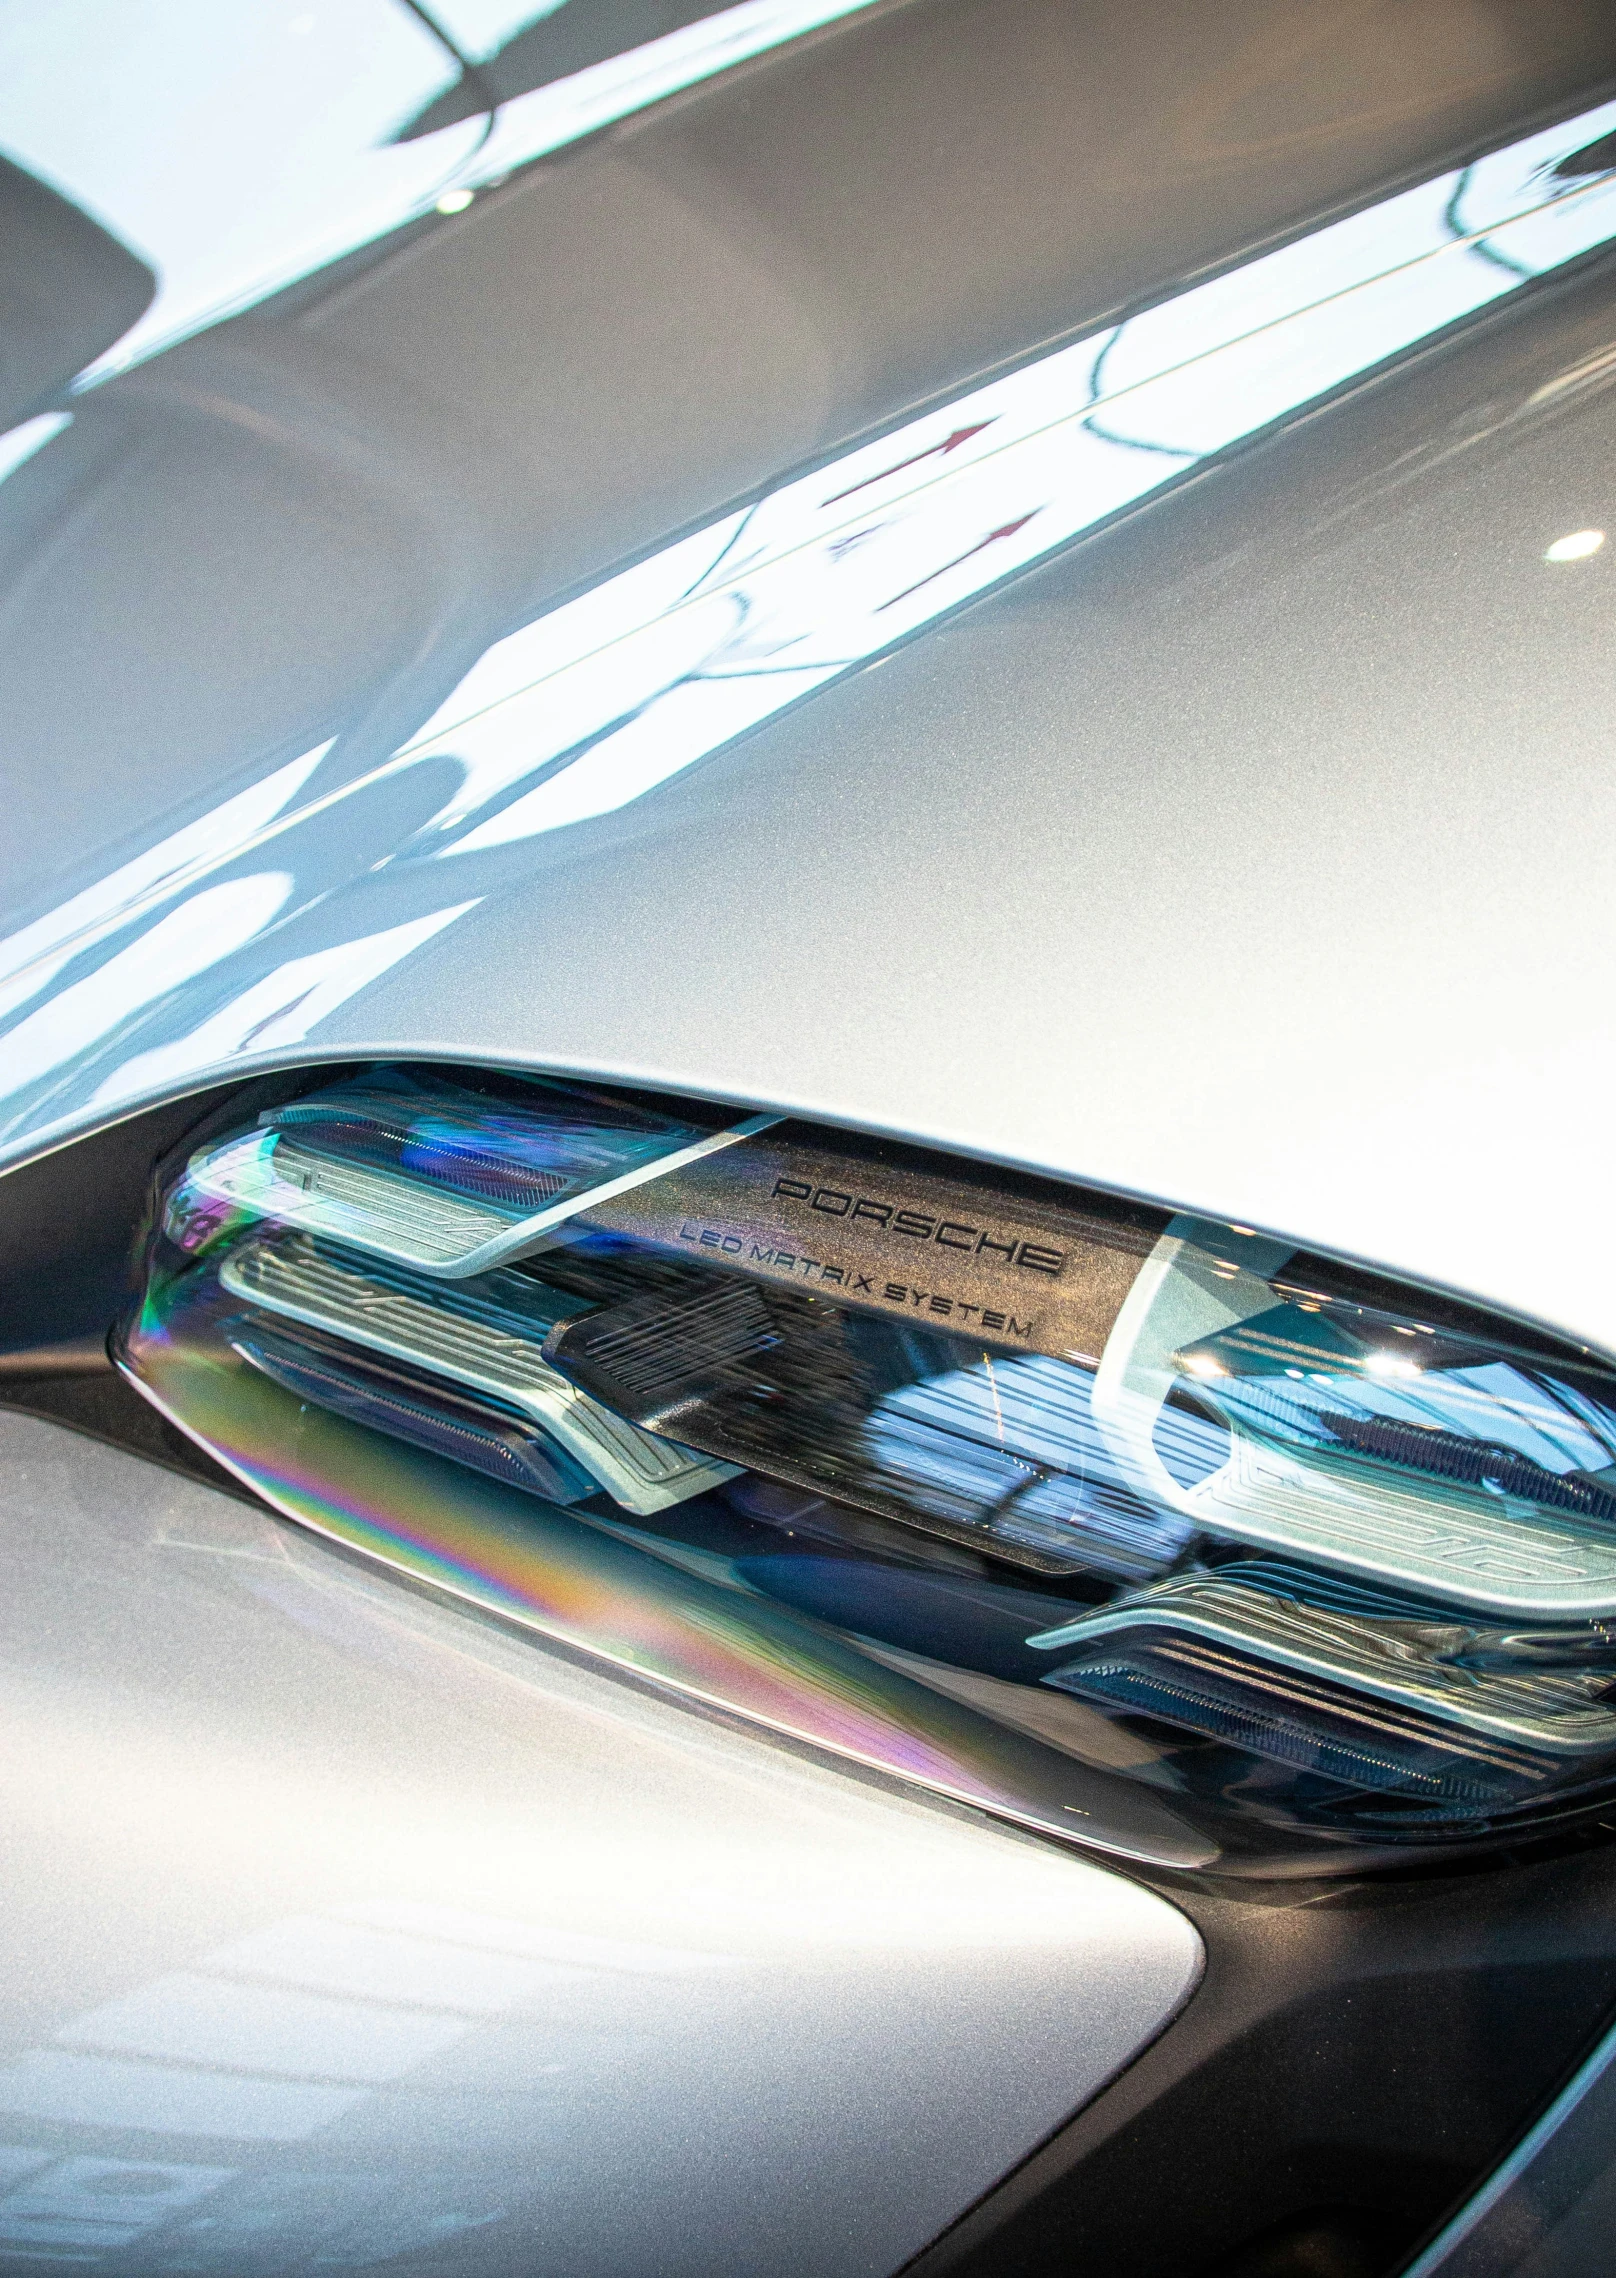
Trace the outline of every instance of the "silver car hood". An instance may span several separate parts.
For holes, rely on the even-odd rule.
[[[433,1054],[621,1079],[905,1135],[1244,1223],[1474,1295],[1616,1351],[1616,1237],[1600,1204],[1610,1027],[1609,558],[1546,564],[1554,540],[1607,520],[1616,320],[1595,239],[1542,282],[1460,211],[1471,170],[1436,203],[1467,258],[1516,273],[1444,343],[1441,308],[1406,325],[1390,375],[1374,342],[1229,454],[1189,450],[1039,567],[933,618],[832,685],[567,827],[423,843],[456,793],[452,749],[420,725],[505,628],[600,584],[590,560],[663,559],[682,525],[699,547],[726,495],[719,470],[693,498],[576,511],[528,549],[553,557],[537,599],[441,644],[434,682],[415,660],[363,674],[332,735],[257,745],[244,697],[185,763],[104,691],[60,733],[55,773],[17,766],[8,932],[4,1159],[19,1160],[153,1099],[280,1063]],[[217,434],[307,444],[346,482],[413,437],[417,542],[451,549],[452,517],[430,523],[441,490],[490,488],[473,419],[434,423],[382,370],[381,302],[359,282],[359,355],[320,332],[243,320],[100,387],[9,485],[51,556],[53,455],[139,446],[181,468]],[[253,634],[280,661],[360,605],[316,547],[309,569],[334,581]],[[604,198],[613,151],[563,177]],[[1162,257],[1140,254],[1140,298],[1162,305]],[[977,399],[956,387],[935,415],[949,437]],[[380,527],[345,534],[371,561],[395,541]],[[1535,182],[1601,113],[1529,165]],[[52,666],[71,713],[72,641]]]

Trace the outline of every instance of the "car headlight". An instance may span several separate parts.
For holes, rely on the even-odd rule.
[[[1052,1832],[1165,1865],[1308,1874],[1422,1846],[1476,1844],[1601,1807],[1616,1776],[1616,1374],[1585,1352],[1458,1303],[1385,1282],[1259,1234],[809,1126],[495,1074],[387,1068],[308,1089],[173,1166],[158,1198],[142,1302],[118,1335],[119,1364],[148,1397],[281,1510],[491,1608],[705,1699]]]

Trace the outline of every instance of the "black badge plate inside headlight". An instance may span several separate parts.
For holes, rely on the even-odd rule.
[[[756,1136],[602,1203],[588,1212],[592,1225],[813,1296],[860,1307],[922,1329],[1095,1364],[1154,1236],[1142,1214],[1040,1203],[994,1186],[822,1144],[803,1144],[775,1131]]]

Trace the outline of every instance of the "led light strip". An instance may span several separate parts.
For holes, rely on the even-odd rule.
[[[1389,1637],[1368,1623],[1310,1606],[1304,1611],[1280,1598],[1209,1576],[1164,1583],[1117,1605],[1028,1638],[1030,1648],[1050,1652],[1121,1643],[1132,1635],[1197,1637],[1406,1707],[1512,1744],[1569,1757],[1609,1749],[1616,1741],[1616,1710],[1599,1699],[1608,1679],[1602,1669],[1504,1674],[1446,1663],[1402,1636]],[[1047,1681],[1060,1686],[1063,1672],[1057,1666]]]
[[[277,1130],[256,1130],[225,1149],[203,1150],[191,1165],[196,1191],[221,1204],[354,1243],[429,1275],[460,1279],[484,1273],[540,1246],[544,1237],[590,1206],[604,1203],[774,1126],[780,1118],[761,1114],[572,1193],[523,1218],[432,1189],[430,1184],[371,1166],[329,1158],[297,1144],[296,1135]]]
[[[567,1310],[564,1299],[543,1308],[541,1286],[521,1276],[495,1273],[477,1284],[477,1295],[460,1286],[415,1285],[412,1276],[367,1269],[322,1254],[307,1236],[256,1241],[232,1252],[219,1271],[225,1293],[275,1315],[333,1334],[375,1352],[436,1372],[526,1413],[626,1509],[644,1515],[666,1508],[735,1475],[736,1467],[695,1454],[668,1439],[642,1431],[586,1395],[544,1362],[538,1349],[546,1332]]]

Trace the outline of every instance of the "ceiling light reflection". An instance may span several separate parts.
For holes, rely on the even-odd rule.
[[[0,943],[0,1000],[40,1025],[5,1037],[17,1135],[95,1099],[131,1099],[165,1081],[304,1038],[327,1012],[395,960],[352,970],[353,985],[298,959],[276,980],[255,956],[226,1007],[199,980],[229,945],[148,989],[135,970],[188,929],[155,925],[136,943],[119,931],[156,904],[196,893],[206,875],[270,839],[295,880],[293,833],[329,849],[328,810],[391,797],[394,776],[450,760],[455,788],[422,798],[430,813],[365,868],[492,853],[624,808],[766,721],[1235,445],[1577,257],[1616,240],[1616,172],[1564,182],[1555,167],[1616,128],[1616,103],[1605,104],[1266,254],[1036,360],[777,488],[496,640],[392,758],[299,805],[297,795],[320,752],[191,823]],[[757,37],[806,24],[807,9],[756,5],[692,27],[705,33],[745,17]],[[164,1044],[124,1023],[173,987]],[[1548,560],[1586,559],[1603,537],[1590,529],[1554,542]],[[278,919],[306,906],[313,884],[294,887]],[[425,935],[393,927],[384,934],[402,953]],[[470,894],[422,925],[446,924],[475,901]]]
[[[458,84],[453,52],[422,11],[401,0],[327,0],[317,13],[275,0],[244,10],[197,0],[57,0],[48,8],[0,11],[0,149],[88,212],[157,270],[159,291],[149,311],[79,381],[101,380],[430,212],[462,212],[478,187],[750,58],[869,6],[871,0],[747,0],[510,99],[401,141],[398,130]],[[458,0],[446,28],[458,37],[465,17],[473,55],[554,11],[544,3],[488,7]]]
[[[1605,541],[1605,533],[1600,529],[1588,528],[1571,533],[1557,540],[1546,549],[1543,558],[1549,564],[1562,564],[1578,562],[1590,558],[1601,549]]]
[[[677,543],[678,580],[656,556],[492,646],[406,751],[458,760],[465,782],[414,851],[471,854],[609,813],[984,590],[1147,497],[1206,459],[1616,234],[1616,176],[1565,189],[1545,170],[1616,118],[1610,105],[1346,218],[996,380]]]

